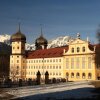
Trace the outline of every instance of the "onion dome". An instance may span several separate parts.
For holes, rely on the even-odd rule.
[[[16,33],[11,36],[11,40],[12,42],[17,41],[21,41],[26,42],[26,37],[23,33],[22,34],[20,30],[20,26],[19,24],[19,29],[17,33]]]
[[[40,37],[35,40],[35,42],[36,50],[41,49],[46,49],[47,47],[48,42],[43,36],[42,31],[42,27],[41,29],[41,33]]]
[[[36,39],[35,44],[44,45],[42,44],[47,44],[49,42],[43,37],[42,33],[39,38]]]

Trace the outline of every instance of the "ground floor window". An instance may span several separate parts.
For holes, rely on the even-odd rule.
[[[90,73],[88,73],[88,78],[91,79],[92,78],[92,74]]]
[[[79,78],[80,76],[80,74],[78,73],[76,73],[76,78]]]
[[[73,78],[74,77],[74,73],[71,73],[71,78]]]
[[[82,73],[82,78],[84,79],[86,77],[85,73]]]

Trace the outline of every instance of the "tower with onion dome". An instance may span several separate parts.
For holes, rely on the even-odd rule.
[[[11,36],[12,51],[12,54],[10,56],[10,79],[15,80],[21,79],[24,78],[25,74],[24,67],[26,66],[24,65],[25,59],[25,49],[26,37],[22,32],[21,34],[20,25],[19,23],[19,28],[17,32]]]
[[[47,48],[48,42],[44,37],[42,31],[42,27],[41,29],[41,36],[40,34],[39,39],[38,37],[35,41],[36,50],[41,49],[46,49]]]

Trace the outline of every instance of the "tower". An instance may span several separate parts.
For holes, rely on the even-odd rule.
[[[35,40],[35,42],[36,50],[41,49],[46,49],[47,48],[48,42],[44,37],[42,31],[42,27],[41,29],[41,33],[40,37]]]
[[[19,29],[16,33],[11,36],[12,51],[12,54],[10,56],[10,77],[12,80],[16,80],[21,79],[25,77],[25,67],[24,69],[25,65],[25,49],[26,37],[22,32],[21,34],[20,27],[20,23],[19,25]]]

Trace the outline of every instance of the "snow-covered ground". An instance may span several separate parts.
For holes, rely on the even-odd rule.
[[[94,90],[94,86],[88,84],[90,83],[86,81],[82,82],[80,82],[66,83],[59,84],[53,85],[49,85],[33,86],[28,87],[16,88],[8,90],[8,92],[6,93],[8,93],[15,96],[14,98],[23,98],[25,100],[49,100],[47,99],[52,100],[56,100],[54,99],[58,100],[71,98],[94,98],[92,97],[96,94],[94,94],[90,91]]]

